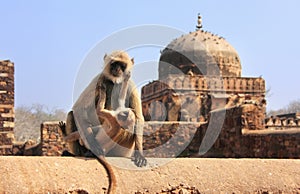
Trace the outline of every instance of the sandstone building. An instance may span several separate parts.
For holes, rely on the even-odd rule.
[[[198,157],[253,157],[276,158],[300,158],[300,126],[298,114],[291,114],[266,118],[265,81],[262,77],[241,77],[242,68],[241,61],[237,52],[224,38],[203,30],[201,22],[201,16],[198,16],[198,23],[196,31],[181,36],[170,42],[161,53],[159,64],[159,79],[142,87],[142,98],[143,114],[148,124],[144,131],[149,135],[145,136],[145,148],[149,156],[167,157],[172,156],[169,152],[175,153],[181,151],[181,156]],[[158,148],[167,143],[166,149],[160,153]],[[180,145],[187,147],[180,151]]]
[[[266,101],[265,100],[265,79],[258,77],[251,78],[245,77],[241,77],[242,68],[240,59],[236,50],[223,38],[206,31],[202,30],[202,25],[198,24],[199,28],[195,31],[177,38],[167,45],[161,54],[159,64],[159,78],[158,80],[148,84],[142,88],[142,100],[144,116],[146,120],[157,121],[187,121],[202,122],[207,121],[209,112],[216,109],[233,106],[247,102],[256,105],[256,115],[253,128],[257,129],[263,127]]]

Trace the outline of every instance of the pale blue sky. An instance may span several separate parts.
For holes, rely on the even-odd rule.
[[[73,86],[81,63],[95,45],[113,33],[125,28],[147,24],[166,25],[187,32],[194,31],[198,13],[202,13],[204,29],[224,37],[239,53],[242,63],[242,76],[263,76],[267,84],[267,88],[271,88],[271,94],[268,99],[268,109],[277,109],[287,105],[290,101],[300,99],[300,93],[298,83],[300,75],[300,29],[299,25],[300,13],[300,1],[296,0],[281,1],[277,0],[259,0],[245,1],[229,0],[225,1],[209,0],[204,1],[200,0],[174,1],[169,0],[159,1],[155,0],[149,1],[134,0],[124,1],[76,1],[72,0],[33,1],[29,0],[25,1],[1,1],[0,34],[0,59],[11,59],[15,64],[16,106],[38,103],[46,105],[51,108],[61,108],[68,110],[72,107]],[[140,56],[135,56],[137,64],[150,60],[157,60],[159,56],[158,49],[142,48],[133,53]],[[133,76],[149,76],[157,80],[157,66],[144,63],[149,69],[145,72],[141,63]],[[100,61],[103,56],[99,56]]]

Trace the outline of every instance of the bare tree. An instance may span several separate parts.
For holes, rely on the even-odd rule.
[[[46,106],[39,104],[34,104],[31,106],[21,106],[16,108],[15,111],[15,127],[14,131],[16,140],[19,141],[25,141],[30,139],[35,141],[38,142],[40,141],[40,126],[42,122],[49,121],[56,121],[65,120],[66,116],[66,114],[64,110],[58,109],[49,110]]]
[[[300,100],[297,100],[290,102],[287,107],[286,109],[286,113],[293,113],[300,112]]]
[[[300,112],[300,99],[296,100],[295,100],[289,103],[286,107],[276,110],[272,110],[268,111],[268,116],[275,115],[285,114],[292,113]]]

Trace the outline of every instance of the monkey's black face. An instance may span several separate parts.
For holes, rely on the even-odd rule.
[[[113,75],[115,77],[121,77],[126,69],[127,68],[127,64],[117,61],[113,62],[110,66],[110,71],[111,75]]]
[[[118,116],[118,120],[122,121],[126,121],[129,115],[129,111],[124,111],[120,112],[117,116]]]

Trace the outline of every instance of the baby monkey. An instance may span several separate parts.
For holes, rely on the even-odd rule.
[[[113,150],[115,143],[126,148],[132,147],[128,145],[133,145],[133,141],[128,141],[129,139],[133,140],[133,136],[135,121],[135,114],[132,109],[128,108],[120,108],[115,111],[109,110],[104,109],[99,111],[98,112],[99,117],[104,120],[103,124],[98,126],[92,127],[88,130],[92,131],[95,135],[96,140],[100,143],[103,150],[105,154],[109,153],[111,155],[118,156],[118,154],[113,154],[115,150]],[[89,146],[84,144],[82,140],[78,131],[76,131],[71,133],[64,137],[65,142],[73,142],[79,140],[80,144],[85,147],[89,148]],[[129,158],[131,154],[129,152],[128,156]]]

